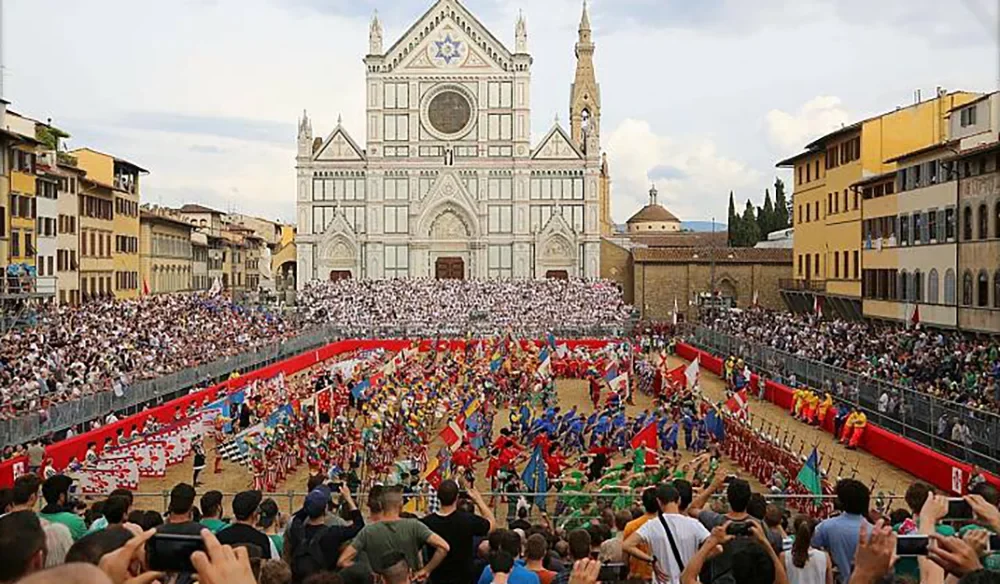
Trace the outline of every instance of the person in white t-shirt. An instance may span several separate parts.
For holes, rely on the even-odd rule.
[[[671,485],[659,485],[655,493],[662,512],[655,518],[648,521],[623,542],[623,550],[629,555],[642,561],[650,562],[653,568],[654,584],[679,584],[682,571],[696,553],[701,545],[710,535],[709,531],[698,521],[681,513],[679,506],[680,496],[678,490]],[[664,525],[668,526],[676,548],[676,554]],[[638,545],[645,543],[653,554],[642,551]]]

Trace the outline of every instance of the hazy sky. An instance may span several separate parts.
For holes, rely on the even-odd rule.
[[[936,86],[991,92],[998,82],[997,0],[591,0],[596,68],[602,92],[602,138],[612,169],[614,218],[621,222],[645,202],[650,181],[656,181],[662,203],[686,220],[725,218],[729,190],[759,203],[776,176],[775,161],[798,151],[812,137],[868,115],[911,103],[917,87],[930,97]],[[294,216],[294,168],[296,119],[307,107],[317,135],[326,136],[340,113],[356,141],[364,144],[364,56],[371,10],[380,10],[388,48],[434,0],[0,0],[4,5],[5,96],[17,112],[52,122],[71,133],[70,147],[90,146],[129,159],[151,171],[143,186],[144,201],[169,205],[191,202],[289,220]],[[464,0],[464,4],[510,48],[518,9],[525,10],[534,65],[532,79],[533,135],[546,134],[557,114],[566,121],[581,0]]]

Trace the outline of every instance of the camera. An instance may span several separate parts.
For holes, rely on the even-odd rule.
[[[196,551],[205,551],[204,539],[199,535],[156,533],[146,543],[148,569],[155,571],[177,573],[192,573],[196,571],[191,562],[191,555]]]
[[[725,532],[729,535],[738,536],[751,536],[751,524],[748,520],[744,522],[733,522],[728,525]]]

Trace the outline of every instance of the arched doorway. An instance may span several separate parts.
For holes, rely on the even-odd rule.
[[[549,279],[568,280],[569,276],[567,270],[548,270],[545,275],[545,279]]]
[[[464,263],[463,259],[458,257],[439,257],[435,263],[435,275],[436,279],[464,279],[465,274]]]
[[[331,270],[329,275],[330,281],[334,281],[345,280],[351,279],[352,275],[350,270]]]

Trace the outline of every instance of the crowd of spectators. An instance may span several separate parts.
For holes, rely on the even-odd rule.
[[[75,501],[70,494],[71,480],[59,474],[44,481],[29,473],[0,495],[0,582],[29,584],[70,582],[129,584],[190,581],[190,572],[205,584],[407,584],[593,584],[597,581],[666,584],[875,584],[881,582],[935,584],[1000,582],[1000,556],[989,543],[1000,530],[1000,491],[984,480],[971,485],[965,500],[972,513],[954,515],[948,499],[924,483],[913,483],[896,509],[871,509],[869,488],[854,479],[843,479],[836,485],[836,513],[824,519],[790,513],[753,490],[747,481],[719,474],[711,486],[701,490],[684,479],[669,480],[638,493],[632,505],[601,508],[600,514],[568,530],[559,518],[525,507],[502,525],[480,494],[446,479],[436,490],[437,508],[422,517],[404,511],[404,487],[374,486],[366,495],[365,511],[359,509],[347,487],[325,484],[320,476],[310,479],[302,507],[289,517],[279,514],[277,504],[257,491],[243,491],[228,501],[216,490],[197,495],[192,485],[178,484],[172,489],[165,513],[141,509],[129,491],[117,491],[89,506]],[[160,567],[150,565],[163,537],[187,538],[202,549],[189,556],[175,557]],[[724,496],[715,499],[720,484],[725,486]]]
[[[586,334],[599,328],[609,334],[622,333],[633,309],[624,302],[621,290],[614,282],[602,280],[462,280],[396,279],[392,280],[346,280],[310,283],[299,295],[298,303],[307,321],[319,324],[331,324],[341,328],[345,335],[392,334],[397,331],[424,336],[504,333],[510,331],[519,336],[542,336],[554,330]]]
[[[834,319],[820,319],[810,314],[796,314],[757,309],[715,313],[706,324],[715,330],[786,352],[796,356],[817,361],[886,382],[966,405],[970,408],[994,412],[1000,411],[1000,338],[909,325],[869,322],[850,322]],[[892,396],[885,396],[887,410]]]
[[[96,300],[79,306],[55,305],[42,308],[33,327],[12,329],[0,337],[0,417],[11,418],[30,412],[44,412],[49,405],[104,391],[127,392],[130,384],[192,367],[247,351],[287,337],[295,332],[295,327],[282,316],[236,305],[224,297],[199,294],[146,296],[135,300]]]

